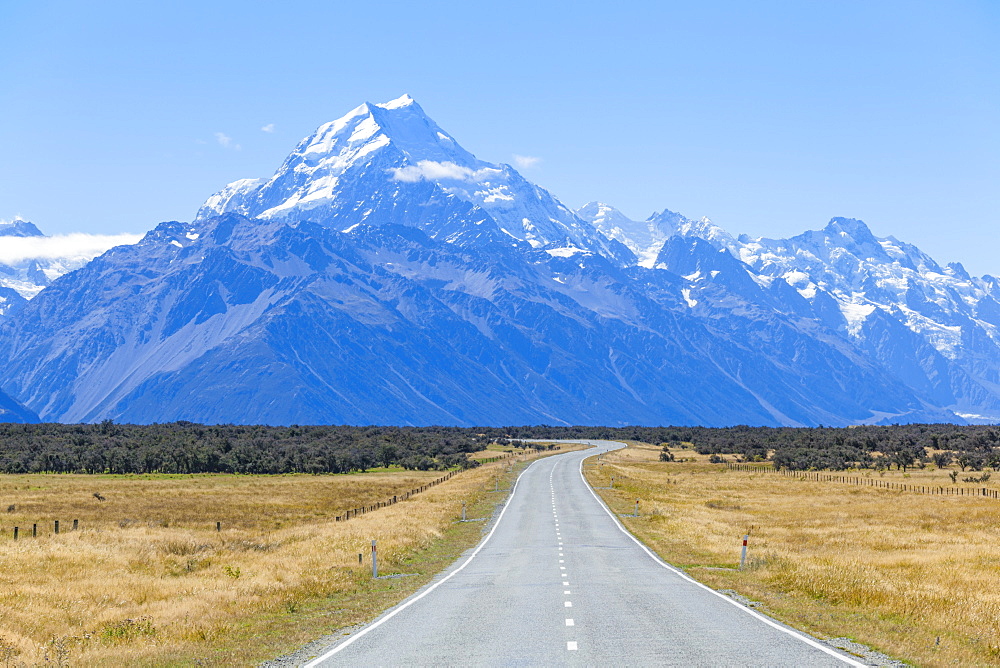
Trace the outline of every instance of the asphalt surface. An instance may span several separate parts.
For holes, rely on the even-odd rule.
[[[615,442],[591,441],[598,449],[562,454],[535,461],[520,477],[501,516],[471,556],[464,556],[432,583],[307,665],[340,666],[541,666],[570,665],[605,666],[824,666],[865,665],[699,584],[663,563],[627,533],[581,477],[581,461],[597,452],[623,447]]]

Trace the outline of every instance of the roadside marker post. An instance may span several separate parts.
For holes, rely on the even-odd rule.
[[[639,499],[636,499],[635,506],[635,512],[634,514],[637,518],[639,515]]]
[[[371,544],[372,562],[372,567],[373,579],[378,578],[377,557],[377,553],[376,540],[373,539]]]
[[[467,502],[463,501],[462,506],[462,522],[466,521],[466,503]]]
[[[742,549],[739,569],[743,570],[745,566],[748,547],[748,540],[751,533],[754,527],[752,524],[751,526],[747,528],[746,532],[743,537]]]

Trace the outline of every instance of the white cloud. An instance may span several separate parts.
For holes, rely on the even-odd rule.
[[[479,182],[500,174],[501,170],[490,168],[483,168],[476,171],[449,161],[441,162],[422,160],[415,165],[411,165],[401,168],[389,169],[393,180],[408,182],[417,182],[421,180],[457,180]]]
[[[4,237],[0,247],[0,264],[15,266],[33,260],[64,260],[70,262],[86,262],[103,253],[114,246],[136,244],[144,235],[134,234],[99,235],[80,233],[45,237]]]
[[[214,136],[219,145],[228,149],[241,150],[241,145],[233,143],[233,138],[221,132],[215,132]]]
[[[266,133],[273,133],[275,130],[275,125],[274,123],[270,123],[261,127],[260,130]]]
[[[535,167],[540,163],[542,159],[538,157],[514,154],[512,157],[515,165],[520,169],[529,169]]]

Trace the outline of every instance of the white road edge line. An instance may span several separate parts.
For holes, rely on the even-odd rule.
[[[743,612],[752,616],[768,625],[852,666],[859,668],[868,668],[868,664],[861,663],[843,655],[824,645],[816,640],[783,625],[746,607],[733,599],[699,582],[683,572],[664,561],[640,541],[622,525],[620,521],[593,489],[583,474],[583,462],[590,457],[584,457],[580,459],[579,474],[586,487],[622,532],[638,545],[648,556],[661,566],[686,580],[720,598]]]
[[[493,527],[484,539],[478,545],[468,559],[452,572],[426,589],[421,593],[396,607],[383,616],[332,648],[324,654],[306,663],[303,668],[314,668],[324,661],[338,653],[350,645],[355,641],[381,625],[416,602],[420,600],[463,570],[478,554],[489,541],[499,526],[504,515],[515,495],[521,478],[530,468],[543,459],[537,459],[524,469],[518,477],[511,492]]]

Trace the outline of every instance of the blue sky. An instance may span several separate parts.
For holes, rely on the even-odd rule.
[[[494,3],[442,2],[61,2],[0,0],[0,218],[25,216],[49,234],[143,232],[164,219],[189,220],[205,198],[230,180],[270,175],[300,138],[365,101],[382,102],[406,92],[466,148],[484,160],[512,163],[516,154],[540,159],[522,172],[573,208],[598,198],[639,219],[666,207],[692,217],[707,216],[734,233],[780,237],[823,226],[833,216],[862,217],[877,234],[916,243],[940,261],[961,260],[973,273],[1000,273],[1000,2],[934,2],[512,2]]]

